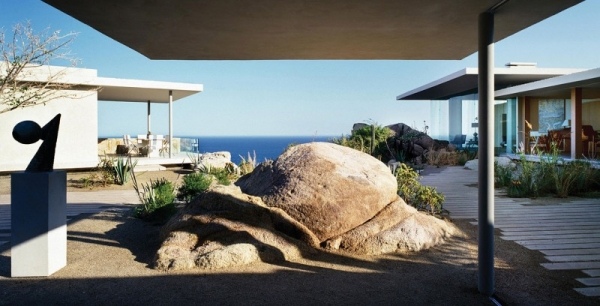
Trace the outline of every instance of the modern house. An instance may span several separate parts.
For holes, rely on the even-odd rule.
[[[224,1],[125,1],[113,6],[100,1],[43,0],[51,5],[151,59],[209,60],[352,59],[408,59],[412,60],[437,59],[461,59],[477,51],[481,93],[478,102],[486,116],[479,121],[482,134],[480,150],[478,208],[479,244],[478,289],[484,294],[490,296],[494,293],[494,253],[493,248],[494,230],[493,149],[491,128],[488,119],[494,115],[486,108],[494,98],[493,68],[494,56],[494,43],[582,2],[582,0],[528,1],[493,0],[427,1],[405,0],[349,1],[282,1],[266,0],[243,4]]]
[[[497,99],[506,99],[518,105],[517,126],[526,126],[525,121],[530,122],[533,131],[538,133],[519,133],[517,137],[525,142],[534,142],[528,136],[532,138],[543,137],[550,137],[559,142],[562,150],[568,153],[572,159],[583,157],[590,158],[596,158],[600,148],[600,140],[597,133],[600,128],[600,68],[592,69],[497,90],[495,94]]]
[[[169,103],[169,135],[173,135],[172,126],[172,102],[203,91],[203,85],[199,84],[164,82],[129,79],[106,78],[97,76],[97,70],[48,66],[36,67],[36,77],[43,79],[60,71],[61,77],[55,81],[73,85],[64,93],[57,93],[56,98],[43,105],[37,105],[32,107],[20,108],[0,114],[0,172],[20,171],[25,169],[41,144],[41,141],[28,145],[21,144],[12,138],[12,130],[17,123],[26,120],[32,120],[43,126],[57,114],[62,114],[57,142],[54,167],[58,169],[89,168],[97,166],[99,161],[98,150],[98,101],[129,102],[138,102],[148,104],[148,119],[150,115],[150,103]]]
[[[497,92],[494,104],[494,145],[497,153],[515,153],[522,143],[529,151],[529,139],[524,137],[541,135],[549,130],[563,129],[562,123],[571,118],[571,100],[566,98],[558,100],[549,95],[529,99],[525,103],[513,89],[525,84],[586,71],[582,69],[538,68],[535,63],[509,63],[504,67],[494,68],[494,79]],[[478,131],[478,68],[466,68],[459,71],[397,96],[397,100],[423,100],[431,103],[431,112],[432,123],[430,128],[431,134],[436,135],[442,139],[453,140],[456,135],[466,135],[467,141],[477,139],[472,135]],[[524,120],[531,124],[532,128],[528,127]],[[497,94],[504,91],[502,95]]]

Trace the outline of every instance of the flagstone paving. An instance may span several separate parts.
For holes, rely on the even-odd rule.
[[[590,277],[576,278],[583,286],[574,289],[585,296],[600,296],[600,199],[570,198],[562,200],[558,199],[513,199],[505,197],[496,191],[495,202],[495,227],[501,231],[501,239],[513,241],[529,249],[543,253],[548,261],[540,264],[548,270],[580,270]],[[452,219],[470,219],[477,220],[477,171],[465,169],[461,167],[446,167],[421,176],[421,184],[433,186],[444,194],[445,198],[444,209],[448,210]],[[476,220],[472,224],[477,225]]]

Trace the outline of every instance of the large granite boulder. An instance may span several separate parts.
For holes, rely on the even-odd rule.
[[[367,255],[421,250],[438,244],[454,232],[454,227],[439,219],[422,213],[407,205],[396,193],[397,184],[395,178],[384,164],[367,154],[330,143],[311,143],[291,147],[276,160],[263,163],[252,172],[236,182],[236,186],[216,186],[187,205],[164,228],[162,234],[163,243],[157,254],[156,267],[165,270],[176,270],[197,268],[214,269],[248,264],[259,261],[270,262],[289,260],[314,252],[317,248]]]
[[[294,259],[304,254],[311,254],[318,245],[316,237],[304,226],[291,218],[280,209],[267,207],[260,198],[243,194],[238,187],[217,185],[190,203],[173,217],[163,228],[161,232],[162,244],[156,255],[155,266],[161,270],[184,270],[196,268],[205,269],[216,269],[244,265],[259,261],[266,262],[275,262]]]
[[[339,236],[329,239],[322,244],[326,249],[343,251],[361,255],[376,255],[389,253],[415,251],[426,249],[441,243],[455,232],[455,228],[451,225],[440,219],[419,212],[414,208],[406,204],[400,197],[388,205],[373,218],[361,225]]]
[[[306,226],[322,241],[344,233],[360,225],[374,216],[397,198],[397,181],[385,164],[367,154],[345,147],[330,143],[315,143],[292,146],[275,161],[261,164],[250,174],[239,179],[236,183],[244,193],[260,197],[268,206],[280,208],[293,218]]]

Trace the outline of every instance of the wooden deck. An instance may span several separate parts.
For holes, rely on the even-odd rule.
[[[582,285],[574,290],[587,296],[600,296],[600,199],[569,198],[564,200],[552,198],[548,199],[514,199],[503,197],[497,191],[495,199],[495,225],[501,232],[501,239],[513,241],[529,249],[543,253],[548,261],[540,264],[548,270],[582,270],[588,277],[577,279]],[[469,170],[458,167],[446,167],[439,171],[435,170],[421,177],[422,184],[433,186],[443,193],[446,199],[444,206],[450,213],[451,218],[458,219],[471,219],[476,220],[472,224],[477,226],[477,171]]]

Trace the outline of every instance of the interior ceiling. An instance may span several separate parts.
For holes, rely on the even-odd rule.
[[[210,60],[326,59],[461,59],[477,51],[478,16],[500,0],[330,0],[326,1],[304,0],[213,0],[186,0],[170,1],[148,0],[78,0],[43,0],[47,3],[151,59]],[[511,0],[496,12],[495,41],[500,40],[574,5],[583,0]]]

